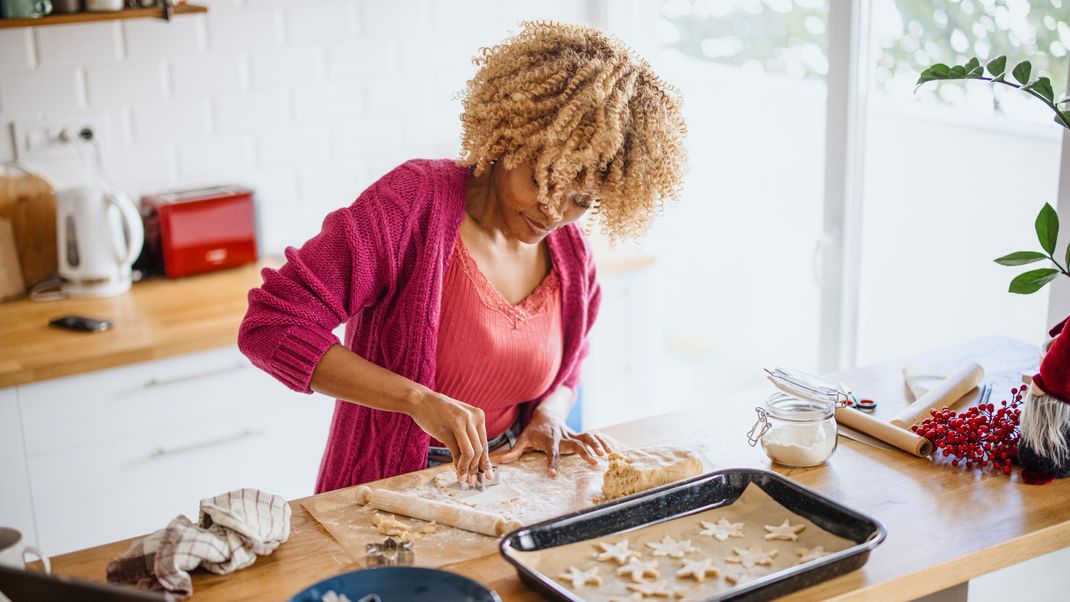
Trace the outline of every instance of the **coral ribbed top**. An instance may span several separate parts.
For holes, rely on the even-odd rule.
[[[561,303],[558,276],[553,269],[533,291],[517,305],[510,304],[481,271],[459,234],[443,281],[441,320],[439,326],[435,379],[440,393],[484,410],[488,439],[500,435],[516,421],[522,403],[536,399],[551,386],[562,360]]]

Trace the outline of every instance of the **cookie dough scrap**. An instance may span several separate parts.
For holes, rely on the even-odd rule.
[[[745,523],[733,523],[722,517],[716,523],[708,521],[700,521],[703,530],[700,531],[700,535],[712,537],[720,541],[724,541],[731,537],[740,538],[744,537],[742,530]]]
[[[586,570],[582,570],[574,566],[570,566],[567,571],[559,576],[560,580],[569,582],[575,587],[580,587],[588,585],[599,587],[603,584],[603,579],[598,574],[598,567],[593,567]]]
[[[373,524],[381,534],[406,540],[414,540],[426,535],[437,531],[437,524],[434,520],[426,523],[418,529],[414,531],[413,527],[398,520],[395,516],[383,514],[376,512],[371,519]]]
[[[698,552],[699,550],[691,545],[691,540],[684,540],[678,541],[667,535],[659,542],[649,542],[645,545],[654,550],[653,556],[667,556],[678,559],[683,557],[687,554],[693,552]]]
[[[660,574],[657,568],[658,564],[656,560],[648,562],[641,561],[636,558],[632,558],[628,563],[620,567],[616,571],[617,575],[629,577],[634,583],[642,583],[647,576],[653,579],[658,579]]]
[[[798,533],[802,532],[805,528],[805,524],[790,525],[787,518],[778,526],[765,525],[764,528],[767,532],[764,537],[765,540],[772,540],[795,541],[798,539]]]
[[[704,582],[707,576],[711,576],[715,578],[719,576],[720,570],[714,564],[711,558],[705,558],[700,560],[682,559],[682,566],[676,573],[676,577],[679,579],[691,578],[700,583]]]
[[[820,545],[810,549],[799,547],[794,550],[795,554],[799,556],[799,558],[795,564],[798,565],[814,560],[829,554],[823,550],[823,546]]]
[[[684,597],[685,593],[684,591],[665,581],[657,583],[646,583],[634,584],[630,583],[626,585],[627,589],[638,594],[643,598],[657,598],[676,599]]]
[[[703,470],[702,460],[690,450],[669,446],[660,446],[612,453],[608,456],[609,464],[605,473],[601,494],[593,499],[597,503],[608,501],[701,474]]]
[[[372,524],[377,527],[380,533],[392,537],[397,537],[408,540],[413,538],[412,528],[408,525],[398,520],[392,515],[387,515],[376,513],[372,517]]]
[[[751,569],[758,565],[771,566],[774,558],[778,555],[779,549],[774,549],[767,551],[762,551],[758,545],[751,546],[746,549],[736,548],[731,548],[734,555],[725,559],[725,562],[742,565],[745,569]]]
[[[638,558],[641,554],[637,551],[630,549],[628,540],[624,539],[616,543],[600,542],[595,545],[602,551],[595,553],[595,558],[600,561],[612,561],[619,565],[623,565],[629,560],[633,558]]]

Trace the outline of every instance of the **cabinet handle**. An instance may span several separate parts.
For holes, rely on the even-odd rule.
[[[150,459],[155,459],[165,456],[183,453],[209,447],[231,443],[263,434],[264,430],[252,429],[247,427],[242,432],[224,436],[219,438],[170,448],[160,447],[153,451],[150,455]]]
[[[245,362],[239,362],[237,364],[203,372],[167,378],[160,378],[154,377],[145,382],[143,386],[146,389],[159,386],[163,386],[213,376],[234,372],[247,368],[249,364]]]

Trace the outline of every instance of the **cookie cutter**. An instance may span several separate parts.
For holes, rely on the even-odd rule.
[[[477,476],[475,487],[481,491],[485,491],[487,487],[498,485],[500,483],[499,476],[499,471],[494,469],[493,465],[488,461],[488,467],[493,475],[491,478],[487,478],[484,471],[480,470]],[[465,491],[469,490],[471,486],[466,482],[459,482],[460,490]],[[485,451],[489,459],[489,446],[486,446]]]
[[[366,563],[367,567],[380,566],[413,565],[415,558],[412,541],[396,539],[392,537],[388,537],[380,543],[366,543]]]

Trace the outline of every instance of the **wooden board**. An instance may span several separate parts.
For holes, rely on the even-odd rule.
[[[22,171],[21,174],[0,174],[0,218],[9,220],[12,225],[21,270],[26,289],[52,276],[57,268],[56,219],[56,203],[53,188],[45,179]]]
[[[0,218],[0,301],[14,297],[21,296],[25,290],[17,252],[13,229],[10,222],[6,219]]]
[[[643,446],[670,443],[706,449],[705,457],[724,467],[753,467],[770,469],[884,522],[890,534],[862,569],[782,598],[789,601],[834,600],[913,599],[960,584],[972,578],[1070,545],[1070,478],[1042,486],[1024,485],[1016,471],[1011,477],[985,472],[953,468],[943,461],[932,462],[897,451],[879,449],[842,438],[828,464],[801,470],[772,465],[759,448],[748,447],[744,438],[754,419],[753,407],[763,401],[769,390],[729,392],[680,412],[611,427],[604,430],[630,446]],[[194,578],[194,602],[241,599],[284,599],[322,578],[358,568],[333,538],[295,501],[291,540],[250,568],[232,575],[221,576],[198,572]],[[1036,366],[1038,348],[1002,337],[991,338],[833,376],[848,383],[859,396],[879,400],[878,414],[891,417],[910,400],[902,379],[902,367],[919,363],[976,361],[987,369],[988,381],[996,385],[993,401],[997,404],[1024,372]],[[449,565],[443,568],[474,578],[497,591],[505,601],[534,601],[542,599],[519,581],[514,570],[495,553],[478,559]],[[53,571],[102,581],[106,562],[123,551],[129,542],[118,542],[53,558]]]

